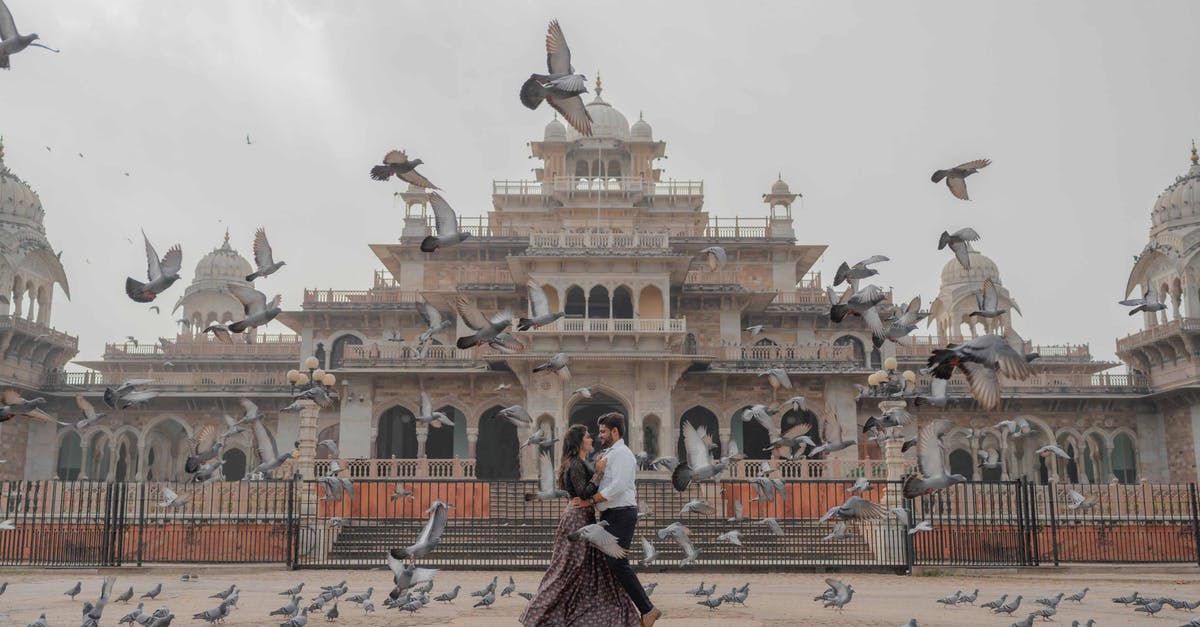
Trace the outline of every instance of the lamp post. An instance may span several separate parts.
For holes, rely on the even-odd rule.
[[[877,404],[882,413],[894,408],[905,408],[908,402],[902,398],[913,390],[917,377],[913,370],[898,371],[898,361],[893,357],[888,357],[883,364],[884,368],[868,376],[869,393],[873,397],[886,399]],[[887,477],[889,481],[897,481],[903,477],[905,465],[902,449],[903,443],[902,439],[886,438],[881,445],[887,469]]]
[[[312,400],[305,398],[295,401],[301,405],[298,418],[298,446],[299,454],[296,470],[304,480],[314,478],[315,451],[317,443],[317,429],[320,406]],[[336,382],[336,376],[319,368],[321,362],[314,356],[310,356],[305,359],[303,366],[308,370],[307,374],[296,369],[290,370],[286,375],[293,395],[302,394],[314,388],[330,389]]]

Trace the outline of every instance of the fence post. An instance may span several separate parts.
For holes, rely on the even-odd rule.
[[[1197,488],[1195,483],[1190,483],[1189,486],[1190,505],[1194,539],[1197,556],[1197,563],[1200,564],[1200,506],[1197,499]]]
[[[1053,495],[1055,484],[1051,484],[1046,491],[1046,499],[1050,517],[1052,549],[1052,558],[1055,566],[1059,566],[1058,544],[1056,509],[1056,504]]]
[[[1028,528],[1031,534],[1031,546],[1032,550],[1031,559],[1031,564],[1035,566],[1040,565],[1040,521],[1037,514],[1036,493],[1036,487],[1034,483],[1023,477],[1022,480],[1026,490],[1026,506],[1029,523]]]
[[[295,569],[295,557],[294,548],[296,544],[295,532],[298,528],[297,522],[294,518],[294,500],[297,481],[294,476],[289,482],[287,501],[287,514],[285,526],[286,540],[286,566],[290,569]]]
[[[147,483],[144,481],[140,483],[138,511],[138,522],[136,560],[139,567],[143,565],[144,530],[145,528],[145,507],[147,495]]]

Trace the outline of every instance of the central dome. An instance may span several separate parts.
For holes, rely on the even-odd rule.
[[[193,282],[205,280],[225,280],[245,282],[245,277],[253,271],[250,263],[230,246],[228,232],[226,232],[225,239],[222,245],[204,256],[196,265]]]
[[[1200,222],[1200,159],[1193,144],[1191,160],[1192,164],[1184,175],[1178,178],[1157,197],[1152,213],[1152,231],[1194,225]]]
[[[0,144],[0,221],[34,228],[40,233],[44,233],[43,219],[44,211],[39,197],[26,183],[8,169],[3,160],[3,148]]]
[[[952,257],[944,266],[941,273],[941,284],[944,286],[971,283],[982,283],[985,278],[991,278],[998,287],[1002,284],[998,267],[991,259],[976,251],[968,249],[968,253],[971,267],[970,271],[963,268],[956,258]]]
[[[601,89],[597,88],[595,96],[591,103],[587,104],[586,108],[592,120],[592,137],[603,138],[612,138],[627,142],[630,138],[630,127],[627,118],[619,111],[601,98]],[[567,132],[567,138],[572,141],[584,137],[573,128],[568,127]]]

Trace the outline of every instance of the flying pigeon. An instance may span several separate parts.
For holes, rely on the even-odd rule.
[[[440,248],[460,244],[472,235],[466,231],[460,231],[456,214],[447,201],[438,192],[430,192],[428,196],[429,202],[434,214],[434,224],[437,235],[430,235],[425,237],[420,244],[420,250],[430,254]]]
[[[1067,506],[1067,509],[1085,511],[1096,507],[1099,503],[1099,497],[1095,494],[1085,497],[1080,493],[1072,489],[1067,493],[1072,503]]]
[[[219,323],[212,323],[203,330],[203,333],[212,333],[215,338],[220,342],[226,344],[233,344],[232,334],[227,324]]]
[[[569,354],[563,353],[556,353],[547,361],[534,366],[532,370],[534,373],[547,372],[552,372],[558,375],[564,381],[568,381],[571,375],[569,369],[572,360]]]
[[[571,63],[571,53],[558,21],[550,21],[545,40],[548,70],[547,74],[531,74],[521,87],[520,98],[523,105],[532,110],[536,110],[543,100],[560,113],[575,130],[584,136],[592,136],[592,119],[583,102],[580,95],[587,92],[586,77],[576,73]]]
[[[969,200],[968,194],[965,182],[965,178],[977,172],[991,163],[989,159],[976,159],[945,170],[936,170],[931,177],[932,183],[938,183],[944,179],[948,188],[953,196],[961,200]]]
[[[895,516],[902,527],[907,528],[909,525],[909,518],[908,511],[902,507],[894,507],[887,510]]]
[[[652,543],[647,538],[642,538],[642,559],[638,562],[642,565],[645,565],[657,559],[658,553]]]
[[[824,607],[832,607],[841,611],[850,602],[853,596],[854,590],[851,586],[848,586],[837,580],[831,579],[825,579],[826,583],[834,590],[833,598],[826,601]]]
[[[1151,286],[1140,299],[1130,299],[1119,301],[1121,305],[1132,307],[1128,314],[1131,316],[1143,311],[1151,313],[1164,310],[1168,308],[1168,304],[1160,300],[1157,290]]]
[[[679,513],[681,514],[690,513],[695,513],[703,515],[708,515],[713,513],[717,510],[712,505],[703,500],[697,499],[693,499],[685,504]]]
[[[514,405],[502,409],[495,414],[496,417],[505,419],[519,428],[525,426],[534,424],[532,418],[522,406],[518,405]]]
[[[858,262],[852,266],[846,262],[842,262],[835,273],[833,286],[838,286],[845,282],[849,282],[852,291],[858,292],[858,281],[865,278],[878,274],[878,270],[868,267],[874,264],[891,260],[887,257],[882,255],[875,255]]]
[[[225,443],[218,438],[216,427],[210,423],[198,429],[194,437],[189,438],[189,454],[185,462],[185,471],[191,474],[195,474],[202,464],[219,456]]]
[[[939,239],[938,250],[942,250],[948,246],[953,253],[960,264],[966,270],[970,270],[970,260],[967,242],[979,241],[980,237],[974,229],[969,227],[958,230],[952,234],[944,230]]]
[[[714,462],[711,451],[704,440],[707,430],[702,426],[698,428],[686,421],[683,424],[683,436],[687,459],[687,463],[681,463],[674,468],[672,475],[672,483],[677,491],[683,492],[693,480],[704,480],[714,478],[725,469],[726,462]]]
[[[36,42],[39,37],[36,33],[21,35],[18,31],[13,16],[3,0],[0,0],[0,68],[10,69],[10,57],[24,50],[31,45],[58,53],[58,50]]]
[[[416,171],[416,167],[425,163],[420,159],[409,159],[405,151],[401,150],[391,150],[383,157],[381,165],[373,166],[370,171],[371,179],[378,181],[387,181],[394,175],[403,181],[424,189],[440,189],[422,175]]]
[[[919,522],[907,531],[908,535],[913,535],[919,532],[926,531],[932,531],[932,525],[929,521],[925,520]]]
[[[401,554],[398,549],[392,549],[391,557],[398,560],[401,555],[405,555],[411,560],[428,555],[439,543],[446,527],[448,516],[448,508],[454,506],[439,500],[434,500],[425,512],[430,516],[414,544],[406,548]]]
[[[512,323],[512,314],[508,311],[497,312],[490,319],[486,318],[478,308],[464,297],[460,295],[455,299],[455,307],[456,311],[465,324],[476,332],[471,335],[458,338],[456,344],[459,349],[466,349],[480,344],[489,343],[508,328]]]
[[[846,489],[846,492],[858,493],[862,494],[875,488],[874,487],[867,478],[863,477],[857,479],[854,485]]]
[[[949,379],[955,368],[962,370],[966,376],[973,396],[984,410],[993,410],[999,405],[1000,395],[998,372],[1011,379],[1025,380],[1034,372],[1024,355],[1013,349],[1002,337],[992,334],[985,334],[971,339],[964,343],[934,350],[923,373],[931,373],[939,379]]]
[[[1034,430],[1025,416],[1019,416],[1014,419],[1002,421],[993,426],[1006,434],[1011,438],[1016,438],[1029,435]]]
[[[582,538],[586,540],[608,556],[619,559],[626,557],[626,551],[617,542],[617,538],[607,531],[608,521],[601,521],[598,523],[590,524],[568,534],[568,539],[576,541]]]
[[[256,267],[254,272],[246,276],[245,280],[249,282],[261,277],[266,277],[274,273],[287,263],[282,261],[274,262],[272,249],[268,241],[264,228],[259,228],[256,232],[253,244],[254,259]]]
[[[125,290],[128,296],[136,302],[143,303],[151,302],[180,278],[179,272],[182,266],[182,250],[178,244],[169,249],[166,255],[160,259],[143,230],[147,260],[147,276],[148,282],[143,283],[131,277],[127,277]]]
[[[980,459],[978,467],[989,470],[999,469],[1001,465],[999,454],[997,450],[993,448],[987,448],[989,449],[979,451],[979,457]]]
[[[531,318],[522,317],[518,319],[517,330],[523,331],[548,325],[566,315],[564,311],[551,312],[548,298],[542,287],[532,280],[527,283],[531,310]]]
[[[822,538],[822,541],[827,541],[845,539],[854,537],[855,534],[847,531],[847,526],[845,522],[839,521],[834,526],[831,532]]]
[[[567,496],[567,492],[557,486],[556,475],[552,457],[549,452],[542,452],[538,459],[539,492],[524,494],[524,501],[543,500],[553,500]]]
[[[725,266],[727,262],[727,252],[723,247],[717,246],[711,246],[701,250],[699,254],[704,256],[706,260],[707,266],[710,272],[714,272]]]
[[[977,309],[968,315],[974,317],[995,318],[1007,313],[1007,309],[1001,309],[998,304],[999,298],[998,292],[991,277],[988,277],[983,280],[982,291],[976,294],[977,305]]]
[[[872,336],[874,348],[880,348],[886,340],[898,344],[907,346],[912,344],[912,338],[908,336],[917,328],[916,324],[923,315],[921,311],[921,299],[919,295],[897,308],[898,314],[887,326],[882,336],[876,335]]]
[[[181,508],[190,502],[190,497],[181,497],[166,484],[162,484],[161,488],[163,500],[157,503],[158,507]]]
[[[277,294],[268,305],[266,294],[254,289],[254,288],[242,285],[228,284],[225,289],[243,305],[245,319],[228,324],[228,330],[232,333],[242,333],[250,329],[265,325],[278,316],[281,312],[280,305],[282,296]]]
[[[28,399],[23,398],[20,393],[13,389],[6,389],[0,397],[3,405],[0,405],[0,422],[5,422],[17,416],[22,416],[33,419],[54,424],[59,422],[39,408],[47,403],[45,398],[39,397]]]
[[[905,498],[911,499],[922,494],[928,494],[967,481],[963,474],[949,474],[945,463],[946,455],[942,439],[942,435],[950,429],[951,423],[946,419],[937,419],[924,426],[920,432],[918,456],[918,472],[907,475],[902,480],[902,490]]]
[[[420,415],[414,417],[416,421],[434,428],[440,428],[443,426],[454,426],[454,422],[443,412],[439,411],[434,411],[432,407],[432,401],[426,392],[422,391],[420,395]]]
[[[438,569],[419,568],[412,564],[405,564],[403,560],[404,554],[398,549],[391,549],[387,555],[387,565],[393,573],[395,588],[389,595],[394,599],[399,597],[400,592],[412,587],[432,580],[437,573]]]
[[[792,384],[790,378],[785,370],[781,368],[771,368],[759,374],[759,376],[767,376],[773,391],[777,391],[781,387],[785,389],[792,389]],[[792,397],[801,399],[801,404],[803,404],[803,397]]]
[[[775,536],[783,536],[784,532],[776,519],[772,517],[769,517],[755,522],[754,524],[760,524],[766,526]],[[857,498],[856,496],[851,498]]]
[[[771,416],[777,411],[769,409],[766,405],[758,404],[743,409],[741,413],[741,418],[743,422],[757,421],[769,433],[775,431],[775,426]]]
[[[885,515],[886,510],[878,504],[855,495],[848,498],[843,504],[831,507],[817,522],[822,523],[836,517],[843,520],[858,519],[879,519]]]
[[[423,301],[417,304],[417,309],[418,313],[426,324],[426,330],[419,335],[416,340],[418,345],[423,345],[428,342],[437,334],[453,326],[453,318],[444,315],[435,307],[427,302]]]
[[[1070,460],[1070,456],[1062,449],[1055,445],[1048,445],[1038,448],[1035,452],[1043,457],[1048,457],[1053,455],[1063,459]]]
[[[847,315],[853,315],[860,316],[871,331],[874,336],[883,337],[885,330],[877,306],[884,301],[886,296],[880,288],[874,285],[868,285],[857,291],[847,290],[846,295],[840,300],[844,302],[835,302],[832,287],[828,291],[831,301],[830,320],[835,323],[841,323]]]
[[[763,332],[766,326],[763,325],[751,325],[743,330],[750,333],[752,337],[757,335]]]
[[[949,401],[948,392],[948,380],[937,378],[933,378],[930,383],[930,394],[927,396],[923,395],[917,396],[914,400],[914,405],[918,406],[929,405],[945,408]]]
[[[152,379],[128,379],[116,388],[106,387],[102,397],[105,404],[113,409],[126,409],[134,406],[143,405],[154,398],[158,396],[158,392],[141,390],[139,388],[155,381]]]

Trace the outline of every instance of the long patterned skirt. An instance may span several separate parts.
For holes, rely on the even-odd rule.
[[[584,540],[572,541],[567,538],[568,534],[596,520],[592,509],[573,508],[568,505],[561,518],[555,534],[550,564],[535,595],[520,617],[520,622],[527,627],[538,626],[577,626],[581,627],[640,626],[641,618],[636,607],[609,569],[604,554]]]

